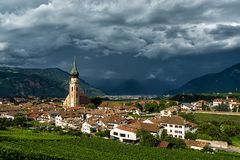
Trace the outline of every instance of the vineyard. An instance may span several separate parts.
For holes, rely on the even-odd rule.
[[[90,137],[82,135],[81,137],[74,136],[60,135],[56,133],[49,133],[43,132],[35,133],[34,131],[26,130],[9,130],[7,131],[0,131],[0,159],[12,159],[10,160],[19,159],[63,159],[89,159],[113,159],[118,160],[122,159],[126,160],[128,159],[135,160],[143,159],[152,160],[161,159],[166,160],[181,159],[188,160],[201,159],[208,159],[229,160],[240,159],[240,155],[231,155],[220,153],[205,153],[198,151],[187,150],[179,149],[172,150],[155,148],[145,147],[136,145],[128,144],[123,144],[116,141],[110,140],[94,137]]]
[[[216,121],[218,122],[231,121],[239,125],[240,125],[240,116],[234,115],[223,115],[211,114],[195,113],[194,115],[196,122],[200,123],[203,122],[209,122]]]

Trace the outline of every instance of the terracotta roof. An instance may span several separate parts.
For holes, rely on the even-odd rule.
[[[164,125],[164,123],[166,124],[170,124],[185,125],[186,124],[186,120],[183,118],[179,116],[173,116],[169,117],[165,116],[160,116],[162,117],[158,117],[151,120],[152,122],[157,123],[161,123],[159,124],[163,123]]]
[[[192,146],[204,148],[205,146],[209,145],[209,143],[203,142],[192,140],[184,140],[184,142],[185,142],[187,146]]]
[[[129,126],[130,126],[137,129],[141,129],[151,132],[158,132],[160,128],[160,126],[158,124],[144,123],[140,121],[137,121],[137,122],[129,124]]]
[[[39,117],[41,114],[39,113],[30,113],[26,116],[29,118],[35,119]]]
[[[116,128],[120,129],[121,130],[132,132],[137,133],[137,129],[135,128],[130,127],[126,125],[122,126],[117,126]]]
[[[105,123],[114,123],[118,124],[126,121],[126,119],[119,116],[117,116],[113,115],[113,116],[106,117],[101,119],[102,122]]]
[[[167,148],[169,146],[169,142],[165,141],[161,141],[158,145],[158,147],[163,148]]]
[[[60,112],[60,116],[63,118],[69,118],[80,117],[85,113],[78,111],[63,111],[65,112]]]
[[[95,109],[91,111],[90,110],[89,114],[94,115],[101,115],[105,116],[114,115],[115,113],[111,110],[101,110]]]

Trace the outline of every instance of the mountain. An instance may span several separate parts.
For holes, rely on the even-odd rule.
[[[177,90],[170,91],[171,94],[182,93],[203,93],[222,92],[230,92],[239,91],[240,89],[240,64],[237,64],[233,66],[222,71],[218,73],[208,74],[194,79],[188,82]]]
[[[13,96],[17,95],[26,96],[31,95],[31,96],[54,97],[65,97],[68,93],[68,83],[70,78],[70,74],[57,68],[39,69],[16,68],[10,67],[0,67],[0,97],[9,96]],[[103,95],[103,92],[93,87],[86,82],[80,78],[80,85],[82,89],[86,94],[90,96]]]
[[[165,91],[177,88],[174,82],[162,81],[158,79],[145,79],[143,80],[129,79],[88,79],[89,82],[106,93],[106,94],[115,95],[152,95],[154,94],[159,95],[165,92]]]

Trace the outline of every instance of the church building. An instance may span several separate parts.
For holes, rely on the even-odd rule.
[[[80,88],[79,73],[77,69],[75,57],[74,56],[74,60],[71,72],[70,71],[71,77],[69,83],[69,93],[64,102],[63,105],[65,108],[78,107],[82,104],[86,104],[90,103],[89,99],[82,93],[81,94]]]

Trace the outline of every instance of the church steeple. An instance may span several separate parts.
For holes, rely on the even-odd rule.
[[[79,75],[76,65],[76,59],[74,55],[74,61],[72,67],[72,69],[70,73],[71,73],[71,76],[78,77]]]

